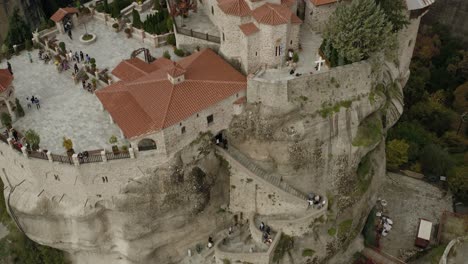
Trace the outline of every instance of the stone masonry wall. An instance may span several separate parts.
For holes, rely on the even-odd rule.
[[[311,28],[315,31],[321,32],[324,28],[327,21],[330,16],[334,11],[336,8],[336,4],[331,4],[319,6],[315,6],[315,5],[311,3],[311,1],[306,0],[305,16],[304,23],[308,24]]]
[[[199,133],[202,133],[206,131],[211,131],[214,135],[221,131],[228,128],[233,116],[234,104],[232,103],[239,98],[245,96],[245,90],[238,93],[233,95],[221,102],[196,114],[193,115],[184,121],[167,128],[163,130],[166,149],[169,154],[177,152],[189,144],[199,136]],[[213,114],[214,120],[212,124],[208,125],[206,117]],[[183,135],[181,132],[182,127],[185,127],[185,132]]]
[[[176,38],[177,48],[186,50],[192,52],[198,47],[200,47],[200,49],[209,48],[214,49],[212,50],[218,51],[219,49],[219,44],[201,39],[188,36],[175,33],[177,34],[174,34]]]
[[[416,41],[417,34],[419,27],[421,18],[417,18],[411,20],[409,25],[405,28],[399,32],[399,49],[398,53],[399,63],[399,69],[402,76],[409,76],[409,67],[411,60],[414,48]]]
[[[231,175],[230,180],[231,184],[230,189],[230,210],[234,212],[242,212],[246,213],[253,212],[263,215],[280,214],[286,214],[291,215],[303,213],[307,207],[307,202],[269,184],[268,184],[262,179],[248,171],[233,159],[231,157],[227,157],[231,170]]]

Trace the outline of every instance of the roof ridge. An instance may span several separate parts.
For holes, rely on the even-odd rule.
[[[166,111],[164,113],[164,119],[162,121],[161,128],[162,130],[165,126],[167,120],[169,109],[173,101],[174,93],[174,87],[175,85],[171,83],[170,85],[171,89],[171,92],[169,102],[167,105]]]
[[[125,63],[130,65],[132,67],[143,73],[145,75],[149,74],[131,63],[128,62],[129,60],[134,59],[141,60],[138,58],[132,58],[128,60],[124,60]]]
[[[284,19],[289,20],[287,21],[291,21],[292,12],[289,10],[290,9],[281,4],[279,4],[278,7],[283,8],[287,8],[287,9],[291,14],[291,16],[289,18],[287,17],[282,16],[282,14],[276,10],[276,8],[271,7],[276,14]],[[272,3],[271,5],[273,5]]]
[[[210,83],[227,84],[235,84],[244,83],[246,82],[240,81],[227,81],[211,80],[201,80],[189,79],[185,79],[184,82],[197,82]]]

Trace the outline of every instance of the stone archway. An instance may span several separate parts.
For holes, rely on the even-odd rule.
[[[155,141],[151,139],[147,138],[144,138],[138,142],[138,149],[139,151],[143,151],[157,149],[157,145]]]

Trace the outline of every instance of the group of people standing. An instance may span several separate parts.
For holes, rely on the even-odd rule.
[[[33,97],[32,95],[30,99],[29,97],[26,98],[28,110],[29,109],[33,106],[31,105],[35,105],[38,110],[40,109],[40,102],[38,97],[37,99],[37,97],[33,95]]]
[[[262,222],[261,221],[259,228],[263,233],[263,242],[268,245],[270,245],[273,241],[271,235],[271,230],[270,226],[264,224],[266,223]]]

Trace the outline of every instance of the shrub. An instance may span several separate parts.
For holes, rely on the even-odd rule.
[[[284,255],[290,251],[294,246],[294,238],[283,233],[282,233],[279,241],[273,255],[273,262],[277,262],[281,259],[282,259]]]
[[[59,48],[60,48],[62,52],[66,52],[66,46],[64,42],[60,42],[59,44]]]
[[[299,56],[297,52],[294,52],[292,60],[293,60],[293,62],[297,63],[299,60]]]
[[[118,23],[115,23],[111,26],[115,29],[117,29],[119,27]]]
[[[329,228],[327,231],[327,233],[331,236],[335,236],[336,234],[336,229],[332,227],[333,228]]]
[[[304,250],[303,248],[302,256],[305,257],[309,257],[314,255],[315,253],[315,251],[314,250],[309,248],[305,248]]]
[[[453,162],[450,157],[446,150],[443,149],[439,146],[434,144],[430,144],[422,149],[421,154],[421,159],[420,157],[423,173],[427,176],[432,177],[446,176],[448,172],[453,168]]]
[[[408,162],[408,152],[409,144],[408,144],[403,140],[399,140],[395,139],[388,142],[387,143],[386,151],[387,163],[387,168],[390,170],[396,170],[402,165]]]
[[[141,20],[139,12],[135,9],[132,10],[133,23],[132,21],[133,26],[139,29],[141,29],[143,24]]]
[[[122,145],[121,148],[122,151],[124,152],[128,152],[128,146],[126,145]]]
[[[167,36],[167,44],[174,46],[176,46],[176,39],[174,34],[170,34],[172,35]]]
[[[28,144],[30,149],[35,150],[39,149],[40,139],[39,135],[34,130],[30,129],[26,131],[25,135],[26,141]]]
[[[168,12],[165,8],[163,10],[157,13],[148,15],[146,19],[143,24],[143,29],[147,32],[151,34],[163,34],[169,32],[167,20],[170,17]]]
[[[24,110],[20,103],[18,98],[17,97],[15,101],[16,105],[16,112],[18,116],[19,117],[23,117],[25,114]]]
[[[114,135],[112,135],[109,139],[109,143],[112,144],[116,144],[118,141],[117,137]]]
[[[171,59],[171,55],[170,55],[169,51],[166,50],[165,52],[164,50],[163,57],[167,59]]]
[[[1,122],[3,126],[9,128],[7,127],[11,127],[12,122],[12,118],[11,118],[10,114],[3,112],[0,116]]]
[[[171,17],[169,16],[166,20],[166,27],[169,32],[172,32],[173,30],[173,21]]]
[[[68,138],[63,137],[63,142],[62,144],[64,148],[68,151],[69,151],[73,149],[73,143],[71,139],[66,139]]]
[[[177,49],[174,50],[174,54],[180,57],[183,57],[185,54],[184,50],[180,49],[175,48]]]

